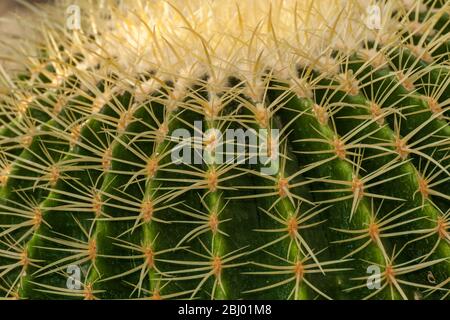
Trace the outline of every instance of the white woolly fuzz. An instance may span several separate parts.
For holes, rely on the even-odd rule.
[[[332,49],[353,50],[361,45],[364,41],[389,34],[393,24],[389,13],[397,1],[382,10],[382,30],[374,30],[370,25],[369,9],[375,2],[367,0],[271,0],[267,1],[253,0],[236,1],[224,0],[179,0],[157,1],[130,0],[114,1],[96,1],[81,0],[69,2],[61,0],[56,8],[46,9],[39,16],[45,20],[45,27],[40,31],[44,39],[50,40],[57,45],[64,45],[66,54],[71,57],[81,53],[85,58],[76,65],[80,71],[99,66],[120,74],[123,79],[134,79],[137,74],[153,71],[176,78],[181,70],[189,70],[189,77],[197,77],[203,74],[209,74],[211,85],[220,87],[231,73],[251,82],[266,70],[271,69],[277,75],[288,76],[297,64],[314,64],[317,68],[335,72],[326,62]],[[81,30],[64,30],[67,16],[65,11],[69,5],[79,6],[81,14]]]

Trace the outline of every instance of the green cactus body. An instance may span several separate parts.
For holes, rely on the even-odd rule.
[[[47,22],[29,49],[12,39],[8,45],[20,52],[19,71],[0,68],[0,296],[9,299],[386,299],[449,299],[450,285],[450,83],[449,54],[450,6],[442,1],[388,1],[378,4],[380,25],[374,29],[367,24],[366,9],[375,4],[367,0],[335,1],[289,0],[247,1],[231,4],[226,1],[110,1],[103,4],[75,0],[81,11],[81,29],[64,30],[60,14],[67,8],[63,2],[36,11],[46,14]]]

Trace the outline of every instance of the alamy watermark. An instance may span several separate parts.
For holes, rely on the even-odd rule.
[[[381,9],[379,5],[371,5],[366,8],[366,15],[365,22],[367,27],[371,30],[380,30],[382,27],[382,16]]]
[[[195,121],[194,126],[195,130],[193,136],[189,130],[181,128],[174,130],[171,136],[171,140],[177,144],[171,151],[171,159],[174,164],[206,164],[210,165],[233,164],[242,164],[246,163],[255,165],[259,164],[261,174],[266,175],[274,175],[278,173],[279,167],[279,136],[280,134],[278,129],[259,129],[258,131],[253,129],[227,129],[223,132],[218,129],[209,129],[203,132],[203,125],[202,121]]]
[[[68,289],[75,290],[80,290],[82,286],[81,277],[81,270],[79,266],[75,265],[69,265],[67,268],[66,273],[67,271],[68,277],[66,282],[66,286]]]
[[[66,28],[69,30],[80,30],[81,28],[81,10],[79,6],[77,5],[71,5],[67,7],[66,12]]]
[[[368,272],[369,276],[367,279],[366,285],[369,290],[377,290],[381,288],[381,269],[379,266],[375,265],[371,265],[367,267],[367,274]]]

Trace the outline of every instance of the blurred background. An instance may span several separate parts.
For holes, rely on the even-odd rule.
[[[24,7],[16,0],[0,0],[0,16],[4,15],[11,12],[11,11],[18,10],[23,10]],[[51,2],[48,0],[25,0],[21,2],[28,3],[40,3]]]
[[[24,22],[24,17],[27,13],[27,4],[36,4],[49,3],[54,0],[0,0],[0,65],[6,69],[10,68],[14,68],[14,64],[8,58],[14,56],[14,54],[8,51],[8,47],[3,45],[4,41],[12,35],[16,37],[21,37],[21,29],[19,26],[20,21]],[[17,20],[17,14],[19,14],[23,17]]]
[[[27,4],[38,4],[49,3],[54,0],[0,0],[0,38],[2,33],[17,33],[15,21],[16,19],[14,18],[17,13],[23,15],[27,13]]]

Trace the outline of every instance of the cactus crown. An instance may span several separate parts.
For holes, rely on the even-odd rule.
[[[349,299],[447,299],[450,293],[450,129],[449,122],[450,76],[449,67],[450,5],[438,0],[402,1],[337,0],[155,1],[79,1],[59,1],[55,7],[37,8],[24,27],[28,36],[5,40],[0,77],[0,295],[5,298],[86,299],[144,298],[161,299],[194,298]],[[244,151],[224,162],[230,146],[232,155],[237,149]],[[234,129],[230,142],[224,133]]]

